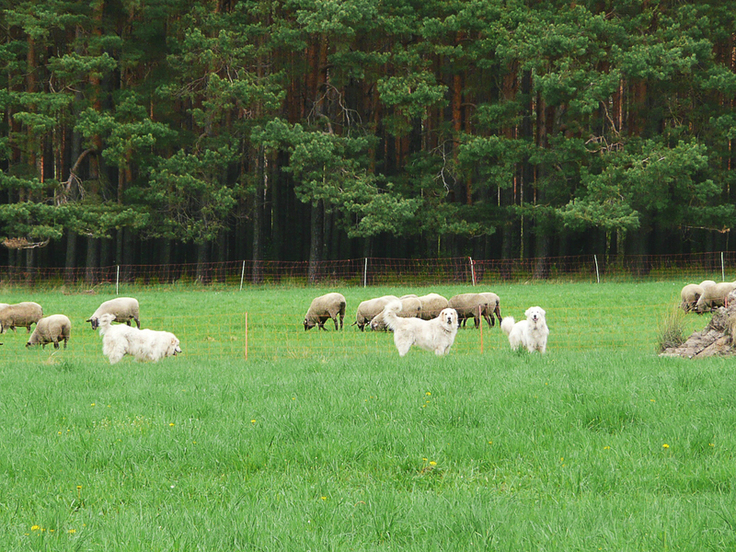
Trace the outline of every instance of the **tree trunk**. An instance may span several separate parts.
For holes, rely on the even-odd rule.
[[[206,265],[208,261],[208,241],[196,244],[197,254],[196,281],[205,285],[209,280],[209,274]]]
[[[89,237],[87,240],[87,247],[86,262],[85,281],[88,286],[94,286],[97,282],[97,269],[99,262],[99,239]]]
[[[77,233],[70,229],[67,234],[65,265],[65,282],[69,284],[75,282],[75,273],[77,249]]]
[[[253,198],[253,225],[252,248],[252,258],[253,264],[251,281],[255,284],[260,284],[263,280],[263,268],[262,264],[263,252],[262,234],[263,230],[263,213],[264,207],[263,196],[268,176],[264,166],[262,168],[261,157],[256,151],[256,173],[260,170],[262,178],[258,178],[255,192]],[[263,158],[265,161],[265,154]]]
[[[311,213],[310,236],[310,249],[308,271],[308,282],[312,284],[316,283],[319,275],[319,266],[322,260],[323,225],[324,213],[321,199],[317,204],[312,206]]]

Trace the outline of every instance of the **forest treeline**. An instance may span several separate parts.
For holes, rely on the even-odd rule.
[[[613,256],[729,250],[729,232],[736,219],[732,140],[736,137],[736,11],[730,1],[334,0],[32,0],[4,0],[0,16],[3,120],[0,135],[0,264],[22,267],[49,266],[83,267],[233,260],[323,260],[360,257],[419,257],[530,258],[597,253]]]

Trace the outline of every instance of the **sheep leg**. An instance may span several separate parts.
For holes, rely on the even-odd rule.
[[[136,324],[138,329],[140,329],[141,325],[140,326],[140,322],[138,318],[134,318]]]

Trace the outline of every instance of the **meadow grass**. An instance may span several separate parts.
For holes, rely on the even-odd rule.
[[[304,332],[301,322],[311,298],[323,289],[256,288],[243,291],[122,290],[140,299],[143,326],[176,331],[185,353],[152,365],[127,359],[111,367],[102,356],[100,338],[83,321],[108,296],[7,290],[0,301],[37,300],[48,313],[67,313],[75,325],[68,350],[25,349],[26,331],[3,335],[0,414],[0,547],[4,550],[566,550],[728,550],[736,547],[735,480],[736,379],[731,359],[667,359],[656,356],[656,323],[677,301],[681,282],[612,285],[548,284],[497,286],[504,316],[521,317],[525,308],[537,303],[547,310],[552,333],[547,356],[511,352],[498,327],[484,330],[484,351],[479,350],[479,330],[461,329],[456,347],[444,359],[416,349],[399,359],[388,333],[360,332],[349,324],[343,332]],[[341,289],[348,301],[348,324],[360,300],[386,293],[425,292],[393,288]],[[709,316],[687,315],[686,331],[703,328]],[[446,286],[431,289],[447,296],[468,289]],[[249,360],[244,360],[245,312],[248,316]]]

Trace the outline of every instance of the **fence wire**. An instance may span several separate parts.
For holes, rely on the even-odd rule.
[[[362,286],[385,285],[475,284],[511,283],[535,280],[557,280],[581,282],[614,281],[641,281],[679,277],[700,281],[705,278],[717,280],[731,280],[736,278],[736,252],[712,252],[708,253],[674,255],[647,255],[618,257],[594,256],[573,256],[524,259],[479,260],[468,257],[425,259],[401,259],[367,258],[315,262],[301,261],[237,261],[164,265],[118,265],[96,268],[76,268],[66,267],[34,268],[0,265],[0,285],[49,286],[76,286],[87,288],[103,285],[133,284],[144,287],[162,285],[221,285],[230,287],[269,284],[304,286],[313,284]]]

